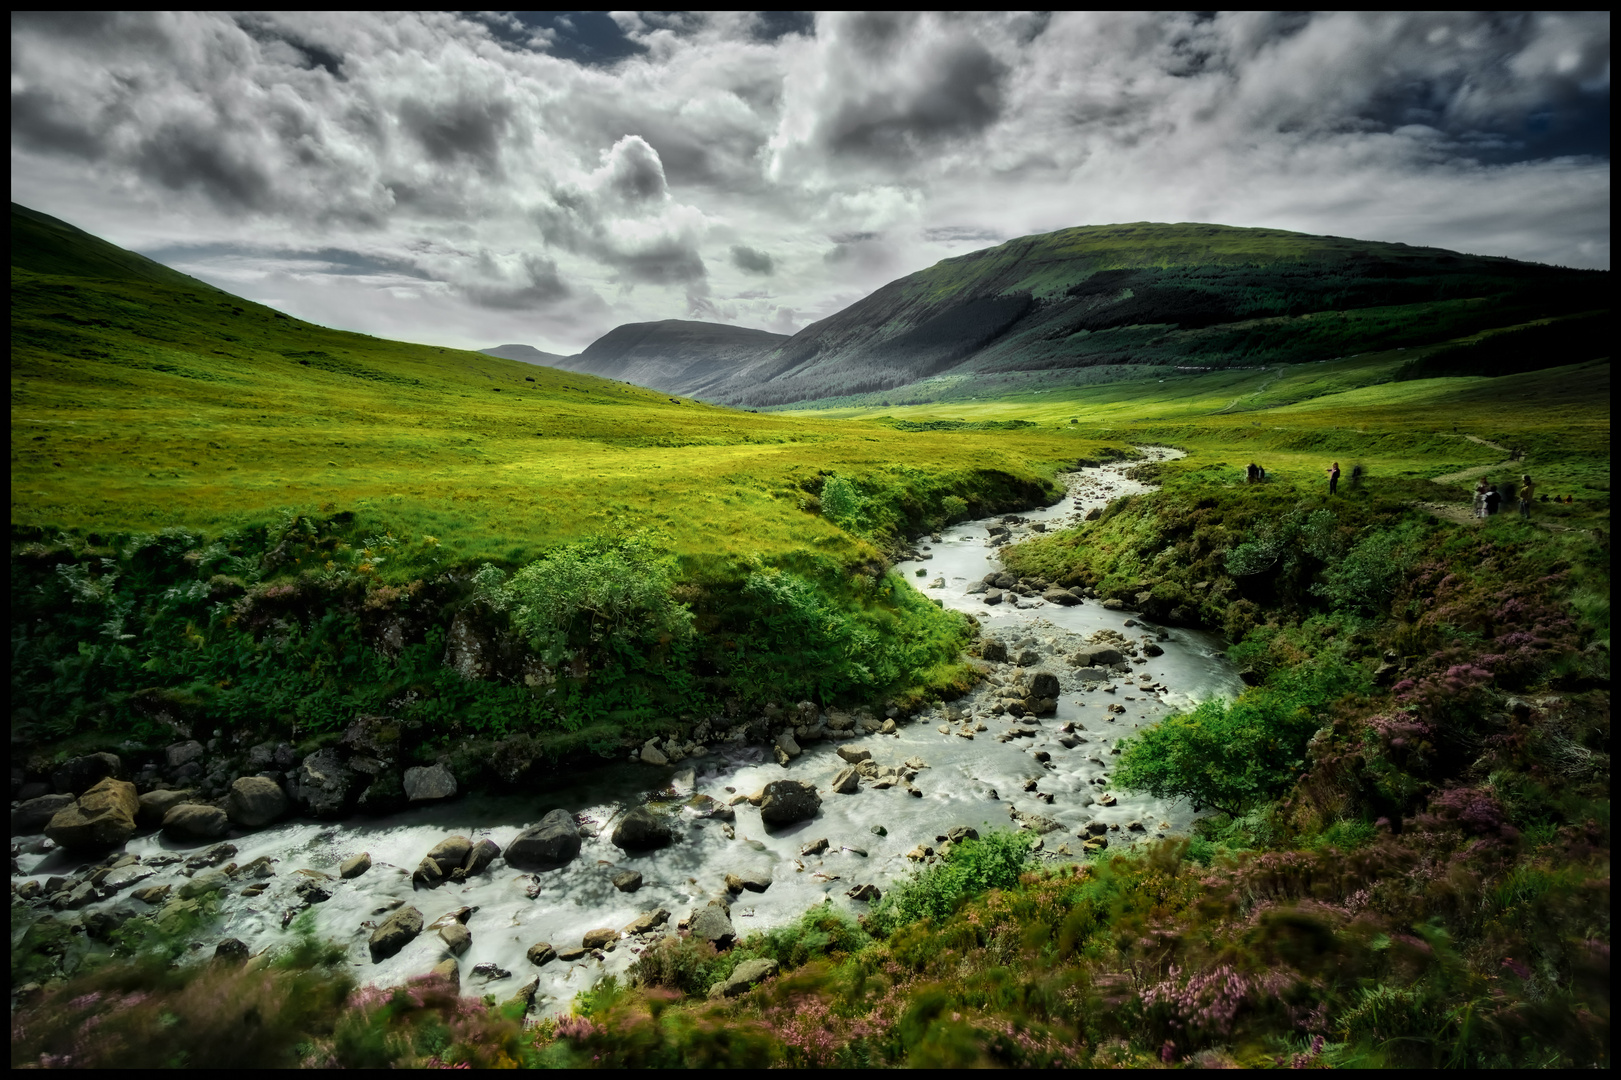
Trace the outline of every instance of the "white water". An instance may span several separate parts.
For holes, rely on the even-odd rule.
[[[914,780],[924,797],[911,797],[902,786],[841,795],[827,789],[840,766],[833,742],[813,743],[785,770],[756,747],[716,752],[666,768],[621,764],[544,778],[527,796],[470,797],[377,820],[355,819],[336,824],[294,821],[232,839],[240,866],[263,854],[279,860],[265,893],[245,899],[239,882],[223,897],[223,924],[198,953],[211,956],[215,940],[235,936],[256,952],[291,940],[283,916],[299,904],[292,891],[309,869],[336,877],[337,864],[352,853],[369,852],[373,867],[359,879],[327,883],[332,898],[311,908],[317,935],[345,944],[362,982],[391,986],[426,971],[448,954],[436,934],[427,930],[395,957],[372,965],[366,942],[385,905],[395,900],[417,906],[427,923],[463,904],[479,908],[467,923],[473,943],[460,960],[463,993],[507,996],[538,973],[540,1010],[556,1011],[606,972],[623,973],[635,959],[632,941],[623,941],[602,960],[554,961],[537,970],[524,958],[528,946],[543,939],[559,949],[573,947],[591,928],[623,926],[642,912],[662,907],[671,913],[668,932],[696,906],[724,893],[724,874],[768,869],[774,882],[765,893],[744,892],[733,900],[732,916],[739,935],[784,924],[825,899],[855,912],[866,908],[844,895],[853,885],[871,883],[885,889],[916,866],[905,854],[962,824],[984,830],[1010,826],[1009,808],[1059,821],[1064,828],[1043,838],[1049,858],[1064,844],[1079,852],[1076,830],[1094,818],[1121,828],[1109,834],[1111,848],[1191,825],[1190,805],[1115,792],[1116,806],[1093,806],[1092,797],[1113,789],[1091,783],[1108,772],[1112,741],[1202,697],[1237,694],[1240,684],[1211,635],[1180,629],[1165,630],[1164,654],[1134,668],[1168,688],[1158,695],[1136,691],[1118,677],[1115,692],[1082,689],[1063,660],[1083,636],[1107,627],[1137,639],[1144,628],[1125,626],[1132,613],[1107,611],[1096,600],[1066,608],[1027,600],[990,607],[964,590],[1000,565],[986,539],[990,520],[953,527],[917,561],[896,568],[918,586],[943,576],[945,586],[924,593],[974,615],[1017,654],[1021,643],[1037,648],[1064,685],[1057,715],[1036,721],[988,715],[988,685],[956,704],[986,726],[973,740],[939,731],[940,714],[917,718],[892,736],[871,735],[850,740],[888,766],[916,756],[929,764]],[[614,816],[648,798],[660,803],[695,790],[724,800],[784,777],[812,781],[823,791],[821,812],[814,820],[769,833],[753,807],[739,803],[732,839],[722,823],[682,812],[675,845],[630,857],[608,843]],[[499,859],[473,882],[414,892],[409,875],[430,847],[446,836],[488,837],[502,846],[557,806],[577,814],[599,835],[585,839],[580,857],[562,870],[536,875],[518,872]],[[1021,515],[1029,521],[1058,522],[1147,487],[1125,477],[1120,466],[1072,473],[1069,495],[1054,506]],[[20,878],[72,873],[80,864],[60,852],[19,858]],[[194,852],[150,833],[127,844],[143,861],[166,850]],[[645,883],[634,895],[615,891],[610,878],[621,869],[641,870]],[[1068,721],[1087,742],[1063,749],[1055,737]],[[481,962],[492,962],[512,975],[490,981],[472,975]],[[89,907],[150,910],[125,894]],[[811,839],[828,838],[826,854],[802,859],[798,853]],[[1036,737],[999,742],[995,736],[1014,726],[1037,730]],[[138,886],[184,882],[171,865]],[[1029,778],[1054,799],[1050,805],[1021,790]],[[1126,713],[1109,722],[1104,704],[1125,704]],[[1033,758],[1038,749],[1051,754],[1050,768]],[[1124,828],[1141,821],[1144,833]]]

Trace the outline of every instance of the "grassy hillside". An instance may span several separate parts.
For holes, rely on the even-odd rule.
[[[126,254],[75,231],[77,249],[51,249],[58,230],[25,230],[28,211],[14,221],[12,288],[12,518],[15,523],[109,530],[225,526],[278,508],[359,510],[402,530],[438,536],[461,557],[517,561],[605,528],[634,523],[661,526],[683,553],[738,557],[808,547],[863,558],[861,541],[801,508],[802,488],[825,471],[894,478],[899,461],[972,486],[1004,474],[1034,484],[1064,460],[1096,453],[1098,444],[1066,434],[1040,433],[990,441],[969,436],[899,433],[887,428],[741,413],[611,381],[474,353],[381,340],[308,324],[174,274],[110,276]],[[31,265],[78,273],[39,273]]]
[[[13,734],[26,740],[122,741],[132,731],[167,737],[156,717],[174,713],[272,735],[332,731],[413,687],[415,716],[440,737],[523,735],[543,747],[617,752],[627,734],[706,713],[721,699],[866,701],[953,684],[968,626],[886,579],[881,552],[943,521],[1053,498],[1052,472],[1071,461],[1123,449],[1070,431],[906,432],[882,425],[742,413],[595,377],[474,353],[381,340],[312,325],[151,266],[78,231],[19,209],[14,215],[12,289]],[[541,559],[585,576],[561,590],[574,599],[633,583],[649,605],[616,616],[653,636],[604,637],[573,616],[551,629],[514,622],[535,579],[504,575]],[[491,659],[473,684],[445,668],[447,634],[463,611]],[[834,475],[850,494],[837,521],[823,510],[818,495]]]
[[[1084,380],[1084,369],[1101,365],[1238,366],[1331,359],[1388,347],[1422,345],[1546,316],[1608,307],[1608,275],[1402,245],[1213,225],[1140,223],[1070,229],[1017,240],[950,260],[901,279],[805,330],[728,381],[701,389],[714,399],[761,406],[894,390],[934,376],[989,376],[1017,389],[1050,376],[1067,383]]]

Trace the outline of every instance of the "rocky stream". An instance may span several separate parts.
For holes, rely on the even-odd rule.
[[[325,777],[365,768],[365,755],[320,751],[299,762],[286,746],[254,748],[258,768],[210,801],[154,775],[125,782],[113,755],[92,755],[65,765],[46,791],[14,789],[12,858],[13,950],[56,941],[64,970],[73,967],[73,935],[105,938],[131,917],[175,924],[215,895],[219,915],[192,945],[193,956],[259,957],[289,943],[301,925],[345,947],[362,983],[390,986],[433,971],[458,980],[462,993],[529,1000],[538,1012],[556,1012],[607,972],[623,974],[656,937],[684,930],[718,943],[786,923],[825,899],[857,912],[964,835],[1010,826],[1038,833],[1038,858],[1069,859],[1190,828],[1193,807],[1113,790],[1108,779],[1115,743],[1136,729],[1213,694],[1235,695],[1241,686],[1217,639],[1195,631],[1152,625],[1117,602],[1003,573],[997,549],[1146,488],[1117,464],[1070,473],[1068,495],[1050,508],[958,525],[924,540],[898,571],[943,605],[971,613],[983,626],[972,662],[984,676],[970,695],[916,715],[824,712],[808,702],[774,713],[769,744],[748,740],[741,729],[712,733],[708,744],[652,742],[618,764],[547,776],[522,796],[456,795],[457,779],[442,764],[411,769],[403,776],[407,810],[331,822],[317,814]],[[172,777],[206,752],[201,743],[172,746],[164,764]],[[725,994],[769,973],[745,965]],[[1154,460],[1176,452],[1149,447]]]

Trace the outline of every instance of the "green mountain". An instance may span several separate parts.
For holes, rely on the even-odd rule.
[[[545,352],[523,344],[509,344],[480,350],[481,354],[527,363],[545,366],[560,367],[568,358],[561,355]]]
[[[221,292],[213,287],[133,252],[122,249],[62,221],[12,202],[11,207],[11,267],[36,274],[68,276],[94,279],[148,282],[212,293]]]
[[[697,321],[665,320],[656,322],[623,324],[594,342],[579,355],[541,360],[513,352],[527,346],[504,346],[484,352],[661,389],[691,396],[729,383],[740,370],[789,340],[788,336],[749,328]],[[530,349],[535,356],[550,356]]]
[[[936,375],[981,373],[1016,387],[1020,376],[1050,378],[1054,372],[1105,365],[1144,364],[1216,368],[1326,359],[1383,348],[1431,343],[1552,315],[1608,308],[1608,272],[1576,270],[1422,247],[1220,225],[1142,223],[1074,228],[1015,240],[943,262],[897,281],[749,359],[739,351],[680,370],[645,368],[646,384],[738,405],[768,406],[892,389]]]

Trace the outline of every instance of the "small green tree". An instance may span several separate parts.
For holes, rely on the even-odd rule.
[[[824,482],[820,498],[823,512],[828,519],[846,529],[857,531],[865,524],[864,513],[866,501],[849,479],[833,474]]]
[[[673,566],[645,529],[622,537],[596,537],[568,546],[520,570],[503,583],[493,567],[482,568],[474,579],[481,596],[493,607],[509,612],[514,627],[547,662],[555,663],[579,648],[641,658],[658,645],[692,636],[692,614],[674,598]]]

